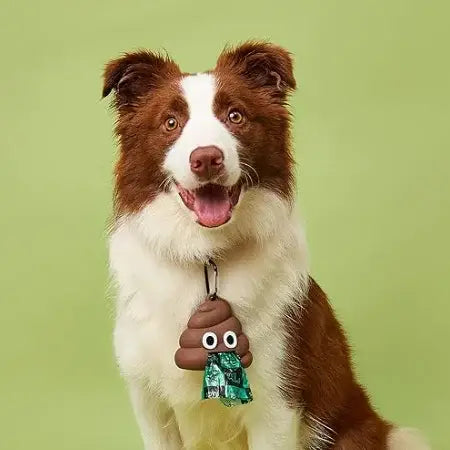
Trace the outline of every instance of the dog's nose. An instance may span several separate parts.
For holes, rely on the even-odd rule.
[[[190,163],[191,171],[201,180],[206,181],[219,174],[223,170],[224,166],[223,162],[224,158],[222,151],[218,148],[214,146],[207,146],[205,147],[198,147],[190,154]]]

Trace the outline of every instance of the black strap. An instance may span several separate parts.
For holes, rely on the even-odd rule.
[[[208,260],[204,265],[204,271],[206,290],[208,299],[213,300],[217,299],[218,279],[218,270],[217,266],[213,260],[212,259],[208,259]],[[208,267],[212,267],[214,274],[214,289],[212,293],[209,280],[209,274]]]

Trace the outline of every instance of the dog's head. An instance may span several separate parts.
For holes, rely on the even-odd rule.
[[[105,69],[103,97],[114,91],[114,103],[118,116],[116,131],[120,141],[120,155],[116,168],[116,208],[119,216],[142,215],[146,209],[153,209],[153,215],[163,214],[159,219],[167,221],[163,227],[171,227],[171,222],[183,223],[181,233],[196,229],[191,233],[204,234],[218,229],[245,228],[242,220],[249,221],[249,214],[238,213],[239,209],[250,208],[255,215],[272,196],[276,202],[290,203],[293,195],[292,159],[289,142],[289,113],[286,107],[287,96],[295,87],[291,56],[286,50],[268,43],[249,42],[232,49],[226,49],[219,57],[214,70],[197,74],[184,74],[169,57],[146,51],[130,53],[110,62]],[[258,197],[263,204],[258,210]]]

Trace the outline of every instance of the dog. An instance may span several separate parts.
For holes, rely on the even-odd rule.
[[[117,113],[116,131],[121,149],[115,169],[114,221],[109,242],[111,275],[117,287],[114,343],[118,364],[127,384],[146,450],[204,449],[303,450],[343,449],[348,450],[420,450],[430,448],[414,430],[397,427],[383,418],[373,409],[366,393],[353,374],[349,346],[324,292],[310,275],[304,232],[295,207],[294,161],[290,143],[291,119],[287,101],[296,87],[291,53],[269,42],[251,41],[223,50],[213,70],[194,74],[184,73],[169,56],[149,51],[133,51],[107,63],[104,73],[103,97],[114,94],[113,106]],[[219,295],[230,303],[249,340],[254,360],[247,371],[255,401],[229,409],[214,400],[200,400],[202,372],[179,369],[173,362],[179,339],[194,309],[205,299],[204,263],[212,257],[219,269]]]

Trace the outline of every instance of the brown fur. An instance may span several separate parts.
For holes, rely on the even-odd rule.
[[[166,175],[162,168],[167,149],[179,137],[182,127],[169,133],[164,127],[164,123],[169,116],[176,115],[181,126],[188,120],[188,107],[183,99],[177,82],[182,75],[177,65],[168,58],[149,52],[139,52],[132,54],[126,54],[122,57],[109,63],[105,70],[103,96],[108,95],[114,88],[115,92],[114,106],[118,112],[116,132],[120,142],[120,155],[116,166],[115,201],[117,213],[136,212],[155,198],[158,193],[163,191]]]
[[[290,146],[290,116],[285,103],[287,94],[295,88],[291,57],[285,50],[273,45],[257,43],[248,43],[235,49],[225,50],[219,58],[214,72],[217,76],[219,88],[216,97],[215,112],[217,117],[223,121],[231,108],[236,108],[244,113],[245,123],[236,127],[231,126],[231,130],[242,143],[241,160],[256,169],[257,177],[250,169],[249,173],[259,185],[276,191],[286,198],[291,199],[293,195],[294,182],[293,173],[293,162]]]
[[[284,377],[287,383],[282,387],[286,400],[294,407],[302,408],[311,428],[322,428],[314,420],[315,418],[333,430],[322,429],[335,444],[322,448],[353,450],[386,450],[386,441],[391,425],[379,417],[371,406],[367,395],[362,387],[356,382],[351,365],[350,350],[343,330],[336,318],[326,296],[314,280],[311,278],[307,298],[291,309],[286,316],[285,326],[288,334]]]

